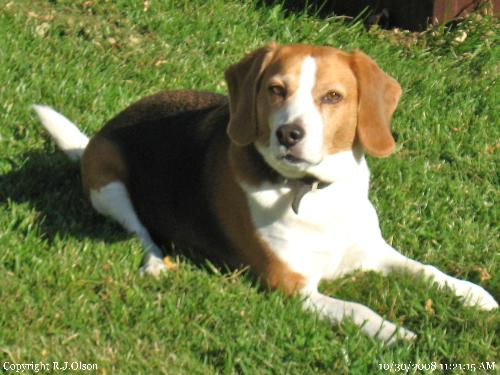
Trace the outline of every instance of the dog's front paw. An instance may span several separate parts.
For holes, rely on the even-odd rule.
[[[476,306],[484,310],[491,310],[495,309],[499,307],[498,303],[495,300],[485,289],[480,286],[467,281],[462,281],[459,285],[455,287],[456,294],[464,298],[464,304],[468,306]]]
[[[149,275],[154,277],[157,278],[168,270],[162,259],[153,257],[149,257],[151,258],[146,259],[144,264],[140,269],[140,275],[142,276]]]

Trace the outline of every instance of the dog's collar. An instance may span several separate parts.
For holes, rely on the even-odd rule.
[[[291,206],[294,213],[298,215],[299,211],[299,207],[302,199],[307,193],[316,191],[316,190],[325,188],[331,185],[330,183],[323,182],[313,177],[307,177],[297,180],[298,186],[297,190],[294,193],[294,197],[292,201],[292,205]]]
[[[263,169],[267,170],[267,175],[271,183],[292,185],[293,198],[291,206],[294,213],[298,214],[301,201],[307,193],[328,187],[331,183],[322,181],[314,177],[310,176],[295,179],[291,179],[283,176],[268,164],[265,161],[262,155],[258,151],[254,144],[250,150],[250,151]]]

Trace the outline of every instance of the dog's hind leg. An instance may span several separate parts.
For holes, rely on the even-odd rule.
[[[141,268],[141,274],[147,274],[158,276],[167,269],[163,262],[163,254],[161,250],[153,241],[148,231],[141,222],[135,211],[126,186],[127,174],[127,167],[117,146],[105,138],[97,136],[91,140],[82,157],[82,177],[84,189],[89,195],[92,205],[98,212],[115,220],[127,230],[137,236],[144,248],[145,254],[144,264]]]
[[[142,275],[147,274],[155,276],[159,276],[161,272],[166,271],[166,267],[163,262],[163,254],[161,250],[153,241],[148,231],[142,224],[136,214],[131,202],[125,185],[122,182],[116,181],[108,184],[98,190],[90,190],[90,199],[93,206],[96,210],[102,214],[110,217],[118,222],[128,231],[136,235],[139,239],[145,251],[145,256],[144,263],[140,271]]]

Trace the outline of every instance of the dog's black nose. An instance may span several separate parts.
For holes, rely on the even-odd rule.
[[[305,134],[304,130],[301,126],[294,124],[287,124],[279,127],[276,132],[277,137],[280,144],[288,148],[292,147],[298,143],[303,139]]]

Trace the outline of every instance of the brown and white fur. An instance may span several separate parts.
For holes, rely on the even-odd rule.
[[[447,286],[467,303],[487,310],[499,307],[493,297],[480,286],[448,276],[434,267],[409,259],[387,244],[382,237],[376,213],[368,198],[369,172],[364,154],[380,157],[389,156],[395,147],[389,124],[402,92],[399,84],[379,68],[374,61],[361,52],[346,53],[332,48],[303,45],[282,46],[270,44],[249,54],[225,72],[230,98],[205,92],[187,91],[163,92],[143,99],[121,112],[89,141],[70,121],[48,107],[35,105],[35,110],[60,147],[71,157],[81,157],[81,170],[84,189],[96,210],[112,218],[138,237],[146,251],[141,273],[157,275],[166,270],[160,245],[172,243],[198,251],[233,266],[248,265],[263,285],[303,296],[304,307],[337,324],[347,317],[352,319],[365,334],[391,344],[398,338],[413,339],[415,334],[384,319],[369,308],[357,303],[337,299],[319,293],[317,287],[321,279],[335,279],[355,270],[377,271],[386,274],[394,270],[425,275],[440,286]]]

